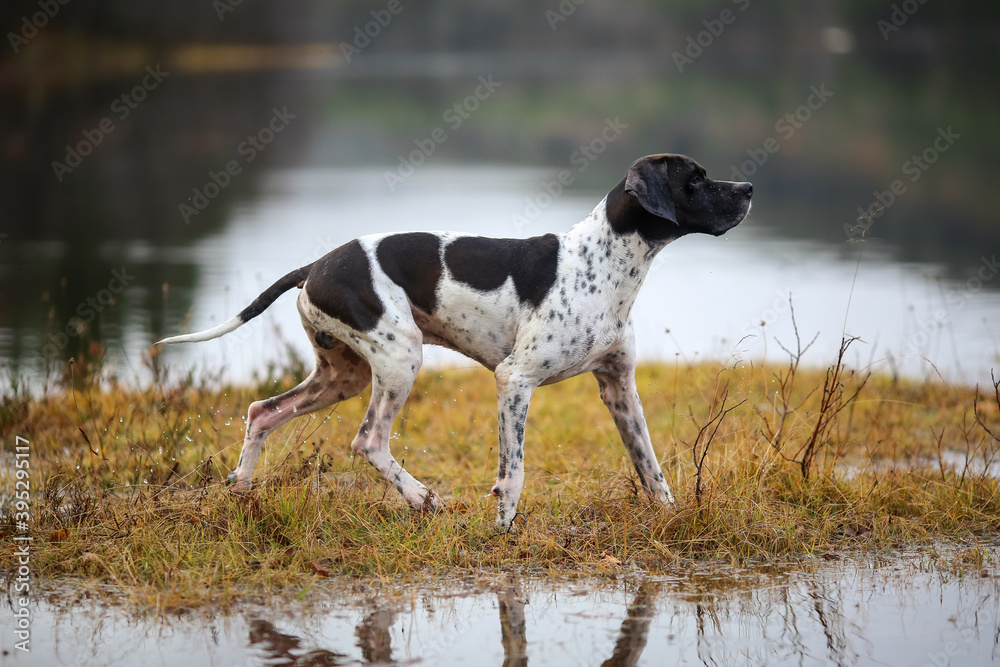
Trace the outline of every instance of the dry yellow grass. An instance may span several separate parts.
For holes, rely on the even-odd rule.
[[[424,371],[396,425],[391,447],[409,470],[446,499],[448,511],[436,514],[413,513],[364,461],[353,457],[348,447],[367,405],[367,395],[286,425],[270,437],[250,495],[232,496],[221,482],[237,461],[248,403],[294,384],[290,375],[252,387],[205,388],[189,380],[140,390],[96,386],[91,377],[38,398],[9,394],[0,407],[0,429],[6,443],[20,436],[30,441],[34,575],[51,580],[63,577],[118,584],[139,600],[167,606],[229,600],[264,591],[305,591],[317,578],[345,573],[381,577],[505,571],[607,575],[640,569],[654,574],[693,558],[739,563],[856,550],[879,550],[943,539],[976,543],[994,540],[1000,530],[1000,481],[986,473],[999,449],[1000,416],[993,388],[981,393],[976,420],[974,389],[937,383],[897,382],[873,375],[853,401],[846,401],[864,378],[848,373],[841,378],[846,403],[822,434],[806,478],[799,450],[815,430],[825,373],[799,370],[784,402],[780,383],[788,368],[746,365],[649,365],[639,368],[638,384],[656,449],[679,503],[671,510],[649,503],[639,489],[622,444],[589,375],[538,390],[531,405],[526,448],[526,483],[514,534],[495,532],[495,501],[487,497],[496,472],[495,388],[486,370]],[[0,491],[5,510],[0,532],[5,539],[16,531],[11,509],[12,469],[6,466]],[[13,572],[14,542],[2,540],[0,568]],[[698,438],[699,431],[721,410],[724,394],[731,411]],[[696,498],[695,444],[702,462],[700,498]],[[772,431],[784,413],[780,453]],[[948,451],[969,465],[945,466]]]

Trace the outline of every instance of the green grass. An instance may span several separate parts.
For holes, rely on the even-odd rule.
[[[649,503],[641,490],[592,377],[580,377],[536,391],[528,420],[525,485],[515,532],[501,535],[495,528],[495,500],[487,497],[496,472],[495,386],[486,370],[424,371],[395,427],[392,450],[410,472],[445,498],[447,511],[430,515],[408,510],[394,490],[348,447],[367,405],[367,395],[292,422],[271,435],[249,495],[231,495],[221,481],[237,462],[249,402],[290,387],[291,376],[256,387],[199,388],[190,379],[140,390],[98,386],[88,377],[39,397],[8,394],[0,408],[0,426],[5,444],[20,435],[31,442],[33,572],[37,577],[119,585],[136,601],[164,607],[227,601],[265,592],[306,590],[317,578],[345,574],[379,578],[501,572],[603,576],[639,569],[654,574],[696,559],[738,564],[830,553],[871,552],[948,540],[974,545],[994,540],[1000,530],[1000,481],[983,472],[1000,448],[987,429],[1000,433],[1000,413],[994,392],[981,393],[975,413],[976,389],[939,383],[918,383],[844,373],[845,404],[821,435],[807,478],[796,453],[815,430],[826,373],[798,369],[784,401],[780,383],[788,368],[706,365],[647,365],[636,376],[656,450],[678,499],[675,509]],[[14,572],[13,468],[2,468],[0,569]],[[698,439],[703,426],[720,413],[724,392],[733,410]],[[940,457],[949,450],[968,457],[971,465],[949,468]],[[700,499],[695,496],[697,473],[691,444],[703,455]],[[780,452],[768,433],[784,415]]]

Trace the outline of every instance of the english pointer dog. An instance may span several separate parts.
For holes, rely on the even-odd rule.
[[[709,179],[703,167],[683,155],[659,154],[639,159],[589,216],[566,232],[523,239],[495,239],[450,232],[421,232],[365,235],[280,278],[234,318],[206,331],[166,338],[159,343],[198,342],[226,335],[260,314],[288,289],[301,288],[296,306],[315,351],[317,368],[299,385],[286,393],[250,404],[244,441],[236,470],[228,478],[236,490],[248,490],[262,448],[270,432],[289,420],[355,396],[372,383],[371,403],[351,446],[393,484],[412,508],[441,509],[441,498],[409,474],[390,454],[390,427],[409,394],[422,363],[422,344],[442,345],[474,359],[495,373],[498,404],[499,464],[492,492],[499,500],[498,525],[510,528],[523,486],[525,422],[533,390],[587,372],[593,373],[646,493],[662,503],[673,504],[673,496],[656,458],[635,384],[636,353],[630,311],[652,261],[667,244],[689,233],[721,235],[743,221],[751,207],[752,184]]]

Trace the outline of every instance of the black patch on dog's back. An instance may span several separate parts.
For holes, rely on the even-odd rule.
[[[384,312],[384,307],[373,286],[369,259],[358,241],[354,240],[330,252],[314,264],[305,285],[305,290],[310,301],[322,311],[357,330],[366,332],[373,329]]]
[[[543,236],[517,241],[511,251],[511,273],[516,290],[521,300],[530,302],[533,306],[538,307],[556,281],[558,267],[559,241],[557,236],[552,233]]]
[[[436,235],[424,232],[416,232],[388,236],[381,240],[376,249],[376,258],[382,269],[390,279],[402,288],[413,305],[429,314],[433,313],[437,303],[436,291],[442,272],[440,253],[441,241]]]
[[[524,239],[497,239],[478,237],[459,237],[445,248],[445,263],[454,278],[479,291],[491,291],[498,288],[511,276],[519,299],[538,307],[555,283],[558,266],[559,240],[553,233],[543,236]]]
[[[477,237],[461,237],[448,245],[445,250],[445,263],[454,278],[479,291],[491,291],[500,287],[509,275],[509,252],[505,245],[511,241],[506,240]]]

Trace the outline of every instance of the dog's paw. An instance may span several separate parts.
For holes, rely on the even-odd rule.
[[[494,527],[494,533],[499,536],[512,536],[516,535],[521,531],[513,520],[506,522],[503,521],[498,517]]]
[[[518,530],[517,520],[520,515],[522,525],[524,522],[524,515],[517,512],[515,507],[510,507],[506,512],[503,503],[501,501],[495,525],[497,533],[502,534],[516,534]]]
[[[228,475],[226,479],[226,484],[230,493],[235,494],[241,494],[249,492],[251,488],[251,484],[250,481],[239,481],[235,472],[234,472]]]
[[[419,509],[424,512],[439,512],[445,510],[445,504],[441,498],[432,490],[428,489],[423,501]]]

